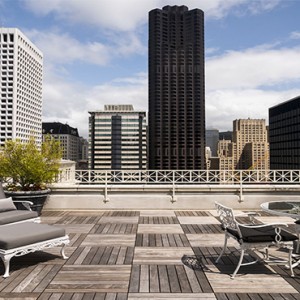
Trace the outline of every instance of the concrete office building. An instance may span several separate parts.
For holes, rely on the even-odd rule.
[[[233,121],[233,142],[237,146],[233,147],[234,151],[233,155],[235,159],[235,169],[244,169],[269,170],[269,152],[268,133],[266,125],[264,119],[241,119]]]
[[[204,64],[204,12],[199,9],[188,10],[187,6],[166,6],[161,9],[155,9],[149,12],[149,157],[149,169],[206,169],[205,148],[205,109]]]
[[[0,145],[4,145],[6,140],[14,139],[18,139],[23,142],[29,141],[30,137],[34,137],[37,143],[40,144],[42,140],[42,89],[43,67],[43,54],[22,32],[15,28],[0,28],[0,103],[1,107],[0,114]]]
[[[101,169],[116,170],[125,170],[146,169],[147,165],[146,138],[146,112],[142,111],[135,111],[132,105],[105,105],[103,111],[96,111],[90,112],[89,123],[89,168],[97,170]]]
[[[300,170],[300,96],[294,98],[270,108],[269,111],[269,131],[270,153],[270,168],[276,170]]]
[[[63,124],[59,122],[42,122],[43,134],[43,140],[48,133],[52,137],[59,141],[61,146],[63,150],[63,159],[67,160],[71,160],[76,162],[81,159],[80,156],[80,148],[81,144],[80,139],[77,128],[72,127],[67,124]]]
[[[269,154],[268,131],[264,119],[241,119],[233,121],[233,129],[232,140],[220,140],[218,144],[218,159],[211,163],[211,169],[224,170],[246,170],[250,169],[261,170],[269,170],[270,166],[269,161]]]

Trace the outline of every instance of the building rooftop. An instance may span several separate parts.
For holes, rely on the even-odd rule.
[[[43,134],[66,134],[76,136],[78,137],[79,136],[78,131],[78,129],[72,127],[67,124],[65,124],[58,122],[43,122],[42,125],[42,130]]]
[[[214,262],[221,250],[224,236],[215,210],[196,211],[192,210],[168,210],[160,211],[156,210],[88,211],[56,211],[44,210],[42,216],[42,222],[66,228],[71,241],[66,250],[69,259],[63,261],[59,255],[59,247],[14,258],[11,262],[10,278],[0,280],[0,299],[23,299],[136,299],[249,299],[299,299],[300,285],[300,268],[295,268],[295,277],[291,278],[284,266],[259,264],[243,267],[233,281],[229,276],[238,260],[238,253],[232,241],[229,245],[231,252],[224,256],[217,266]],[[263,211],[258,221],[272,222],[274,218]],[[283,222],[293,223],[293,219],[282,217]],[[1,264],[1,273],[5,270]]]

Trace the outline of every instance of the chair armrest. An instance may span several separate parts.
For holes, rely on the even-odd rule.
[[[252,217],[257,216],[261,216],[260,213],[256,212],[248,212],[244,213],[236,214],[235,217],[240,217],[247,216]]]
[[[267,223],[256,225],[248,225],[239,223],[239,227],[240,226],[248,228],[261,228],[270,226],[275,227],[279,227],[281,226],[288,227],[288,224],[284,223],[269,223],[265,224]]]
[[[33,204],[33,202],[24,200],[13,200],[14,203],[21,203],[26,209],[31,211],[32,210],[31,207]]]

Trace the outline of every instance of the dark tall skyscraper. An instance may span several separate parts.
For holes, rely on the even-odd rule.
[[[205,108],[204,73],[204,12],[199,9],[188,10],[187,6],[166,6],[162,9],[155,9],[149,12],[149,157],[149,169],[205,169]]]
[[[274,170],[300,170],[300,95],[294,98],[269,108],[269,132],[270,154],[270,168]]]

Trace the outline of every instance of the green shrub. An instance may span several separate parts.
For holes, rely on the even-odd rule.
[[[20,190],[25,191],[46,189],[48,184],[52,183],[59,172],[60,162],[62,155],[62,150],[60,146],[60,143],[49,136],[48,135],[39,149],[33,138],[27,143],[22,143],[19,141],[8,140],[0,150],[0,176],[2,180],[7,182],[6,189],[15,191]]]

